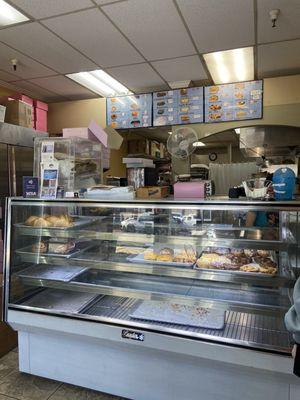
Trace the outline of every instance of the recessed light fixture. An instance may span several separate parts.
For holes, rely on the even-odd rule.
[[[202,147],[206,146],[205,143],[204,143],[200,141],[197,141],[193,143],[193,146],[196,147]]]
[[[239,135],[240,133],[240,128],[235,128],[234,131],[235,129],[235,133]]]
[[[6,26],[22,22],[27,21],[30,19],[24,15],[16,9],[3,0],[0,0],[0,27]]]
[[[74,73],[72,74],[67,74],[66,76],[96,93],[102,95],[100,96],[108,97],[122,95],[128,95],[133,94],[131,91],[119,82],[104,71],[102,70],[94,70],[94,71]]]
[[[242,48],[230,50],[211,53],[204,54],[204,59],[215,84],[220,84],[234,82],[245,81],[254,79],[254,60],[253,47],[245,47],[247,48]]]

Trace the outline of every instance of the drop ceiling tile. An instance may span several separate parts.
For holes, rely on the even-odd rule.
[[[188,80],[195,80],[193,81],[208,79],[207,75],[198,56],[192,56],[173,59],[157,61],[151,63],[154,67],[165,80],[169,82],[175,81]]]
[[[300,73],[300,40],[291,40],[293,41],[288,41],[270,44],[260,45],[258,47],[258,74],[260,78],[269,77],[282,75],[295,74]]]
[[[52,33],[38,23],[34,22],[0,30],[0,40],[30,56],[60,73],[68,73],[81,71],[95,69],[96,65],[82,55]]]
[[[104,6],[101,8],[141,52],[148,60],[169,58],[193,54],[195,51],[194,47],[183,24],[172,0],[130,0]]]
[[[92,9],[73,14],[49,19],[43,22],[48,27],[89,57],[102,67],[125,65],[145,61],[134,48],[103,14],[99,9]],[[78,29],[79,25],[83,29]]]
[[[113,3],[118,1],[120,0],[95,0],[96,3],[101,6],[102,5],[109,3]]]
[[[224,1],[216,0],[177,0],[178,5],[191,33],[200,52],[203,53],[249,46],[254,45],[254,13],[253,0],[228,0]]]
[[[300,26],[299,22],[300,18],[300,0],[258,0],[257,8],[258,18],[258,43],[264,43],[289,39],[300,38]],[[272,28],[269,13],[271,9],[281,9],[276,24],[276,28]]]
[[[29,15],[37,19],[48,17],[64,13],[78,10],[93,6],[94,4],[89,0],[11,0],[10,2]]]
[[[166,85],[164,82],[146,62],[141,64],[127,66],[111,68],[107,69],[108,73],[121,82],[121,83],[135,92],[148,91],[158,88],[165,87]]]
[[[27,57],[15,50],[14,50],[2,43],[0,43],[0,69],[7,72],[13,76],[14,76],[14,80],[33,78],[43,76],[47,76],[55,74],[54,71]],[[18,59],[17,71],[15,73],[13,70],[10,61],[12,59]]]
[[[67,78],[63,76],[54,76],[56,77],[40,78],[34,79],[29,81],[38,85],[47,90],[53,91],[59,95],[69,98],[72,96],[76,97],[77,95],[81,98],[94,98],[99,97],[98,95]]]
[[[20,92],[22,92],[25,90],[29,93],[30,93],[32,97],[37,98],[43,97],[44,98],[57,98],[58,94],[52,91],[47,90],[28,81],[18,81],[13,83],[16,87],[18,87]]]
[[[0,80],[2,80],[8,82],[15,81],[17,79],[21,79],[15,76],[17,75],[15,75],[11,74],[4,71],[1,71],[0,69]]]

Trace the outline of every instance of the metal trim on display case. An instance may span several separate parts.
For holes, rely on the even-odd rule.
[[[10,275],[10,259],[11,237],[11,198],[6,198],[6,202],[5,227],[4,247],[3,268],[3,281],[4,285],[2,293],[2,320],[7,322],[7,313],[9,301],[9,297]]]

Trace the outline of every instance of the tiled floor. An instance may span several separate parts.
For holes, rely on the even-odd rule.
[[[51,380],[30,375],[18,372],[18,355],[17,350],[14,350],[9,353],[0,359],[0,400],[68,400],[122,400],[121,398],[98,392]]]

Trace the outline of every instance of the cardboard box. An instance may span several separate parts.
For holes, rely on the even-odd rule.
[[[34,111],[34,128],[39,131],[47,132],[47,111],[43,110],[44,109],[35,108]]]
[[[5,120],[6,107],[2,105],[0,105],[0,122],[4,122]]]
[[[169,187],[167,186],[147,186],[145,187],[141,187],[137,189],[136,193],[136,197],[142,199],[158,199],[166,197],[169,195]]]
[[[33,128],[33,107],[28,104],[23,102],[24,101],[16,100],[9,100],[11,101],[6,101],[4,105],[6,106],[6,113],[5,122],[12,124],[21,126],[29,128]]]
[[[129,140],[128,143],[128,154],[144,154],[149,155],[150,153],[150,144],[149,140],[145,139],[141,139],[137,140]]]
[[[43,102],[39,100],[34,99],[33,102],[34,107],[45,111],[48,111],[48,104]]]

